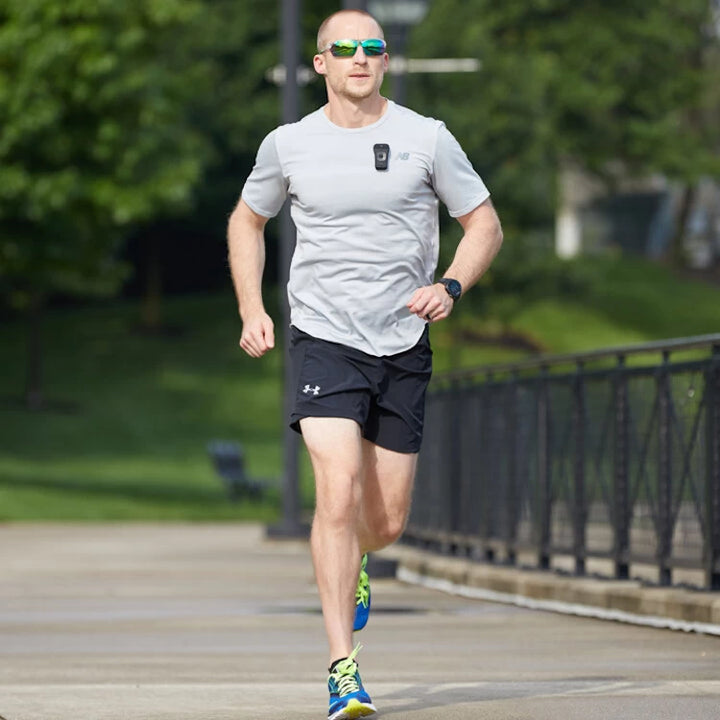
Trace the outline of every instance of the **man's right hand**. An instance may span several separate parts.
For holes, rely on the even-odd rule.
[[[270,316],[263,312],[250,318],[243,322],[243,328],[239,345],[250,356],[256,358],[263,356],[266,352],[274,347],[274,325]]]

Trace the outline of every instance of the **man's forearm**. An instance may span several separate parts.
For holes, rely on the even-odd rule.
[[[262,296],[262,278],[265,262],[264,234],[262,228],[251,222],[246,211],[239,207],[233,213],[228,224],[228,241],[229,261],[240,314],[243,320],[252,315],[264,311]]]
[[[445,273],[445,277],[454,279],[461,283],[463,293],[473,286],[489,267],[500,248],[503,237],[499,220],[491,203],[487,201],[470,213],[457,219],[464,229],[464,235],[457,248],[453,261]],[[411,312],[430,322],[434,322],[445,319],[451,314],[454,302],[440,283],[418,288],[409,300],[407,306]]]
[[[252,357],[258,358],[274,347],[274,332],[272,320],[265,311],[262,300],[262,276],[265,262],[264,229],[267,219],[252,211],[241,199],[229,220],[228,232],[229,262],[243,327],[239,346]]]
[[[445,276],[456,279],[460,282],[463,288],[463,292],[472,287],[487,270],[501,247],[503,236],[499,220],[492,206],[488,203],[481,206],[460,221],[465,232],[457,248],[453,261],[445,273]]]

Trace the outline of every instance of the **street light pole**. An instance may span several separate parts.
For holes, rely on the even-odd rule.
[[[298,537],[306,534],[300,520],[301,507],[299,485],[299,436],[287,424],[293,398],[292,391],[293,385],[289,354],[290,330],[290,311],[287,296],[290,263],[294,251],[296,238],[295,230],[287,201],[280,215],[279,286],[278,291],[281,310],[283,346],[283,464],[282,487],[282,518],[279,524],[268,528],[268,535],[278,537]],[[301,0],[282,0],[281,15],[281,35],[283,51],[282,61],[286,70],[286,77],[282,87],[282,123],[290,123],[299,120],[299,88],[297,74],[300,58],[300,24]]]
[[[390,72],[392,79],[392,98],[398,105],[405,105],[407,93],[407,77],[405,72],[393,73],[392,68],[393,56],[404,59],[406,54],[409,26],[398,23],[390,23],[387,27],[387,34],[388,50],[391,56],[391,67]]]
[[[369,11],[386,30],[390,57],[390,73],[393,77],[392,86],[393,99],[396,103],[404,105],[406,97],[406,83],[405,72],[393,72],[393,56],[401,63],[406,64],[406,52],[409,29],[421,21],[427,13],[429,6],[430,0],[369,0],[366,5]]]

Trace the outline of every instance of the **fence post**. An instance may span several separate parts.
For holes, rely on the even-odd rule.
[[[614,548],[615,576],[619,579],[627,579],[629,575],[629,523],[630,517],[629,492],[629,408],[625,356],[618,354],[615,378],[615,417],[613,502]]]
[[[482,405],[480,419],[484,446],[488,449],[484,452],[484,481],[481,491],[480,542],[482,556],[485,561],[492,562],[496,559],[492,545],[492,515],[494,511],[492,486],[497,460],[494,450],[490,445],[494,440],[494,432],[493,417],[498,410],[495,402],[494,375],[490,372],[486,375],[482,390]]]
[[[457,381],[453,381],[449,389],[450,403],[450,411],[446,413],[446,420],[448,424],[449,436],[449,445],[447,449],[447,463],[446,467],[449,473],[448,483],[450,510],[450,522],[449,531],[454,538],[459,531],[461,524],[462,482],[462,455],[460,421],[463,410],[464,395]],[[451,540],[449,550],[451,554],[456,554],[458,549],[455,540]]]
[[[438,469],[441,480],[441,516],[439,539],[439,549],[442,554],[453,554],[453,544],[450,538],[454,531],[457,503],[455,496],[457,489],[456,479],[453,472],[454,462],[453,457],[457,449],[456,443],[454,414],[455,408],[455,395],[454,391],[455,383],[451,382],[441,390],[441,411],[439,433],[441,440]]]
[[[573,525],[575,565],[575,575],[584,575],[586,571],[586,536],[587,514],[585,484],[585,392],[583,369],[583,362],[579,361],[576,367],[576,372],[573,384],[573,421],[575,432],[574,478],[573,509]]]
[[[671,568],[672,538],[673,531],[672,522],[672,463],[671,404],[670,374],[669,365],[669,352],[664,350],[662,365],[658,368],[657,377],[658,409],[658,496],[659,530],[657,540],[657,554],[659,578],[659,585],[667,586],[671,584],[672,574]]]
[[[514,371],[509,381],[509,387],[510,399],[508,412],[509,418],[507,438],[508,436],[508,479],[505,497],[506,506],[505,510],[506,526],[506,560],[508,564],[513,565],[517,562],[517,527],[519,512],[518,479],[519,469],[518,453],[519,449],[520,421],[518,404],[519,384],[519,377],[517,371]]]
[[[537,409],[538,435],[538,511],[539,515],[538,566],[542,569],[549,569],[551,556],[551,488],[550,415],[547,366],[543,366],[540,371]]]
[[[713,346],[705,380],[706,408],[707,455],[706,502],[706,533],[704,553],[705,557],[706,589],[720,590],[720,343]]]

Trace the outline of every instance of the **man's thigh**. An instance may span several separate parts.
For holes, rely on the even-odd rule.
[[[325,473],[333,470],[347,474],[358,476],[362,469],[363,459],[361,429],[357,422],[347,418],[339,417],[306,417],[299,421],[304,441],[308,450],[315,471],[321,470]]]
[[[410,504],[418,457],[417,453],[401,453],[377,445],[364,439],[362,444],[363,462],[363,505],[367,516],[395,518],[404,522]]]

